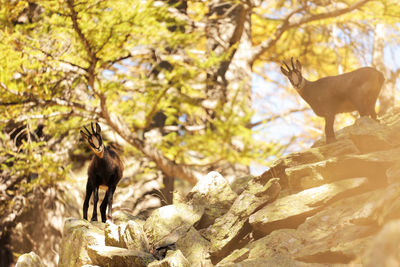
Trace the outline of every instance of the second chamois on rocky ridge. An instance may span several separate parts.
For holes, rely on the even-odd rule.
[[[292,69],[284,62],[283,63],[286,67],[281,66],[281,71],[289,80],[298,93],[311,107],[315,114],[325,118],[325,130],[326,142],[329,143],[336,140],[334,129],[334,122],[336,114],[350,112],[357,110],[361,116],[369,116],[376,120],[375,105],[384,81],[384,77],[382,73],[374,68],[370,67],[365,67],[346,73],[339,75],[325,77],[315,81],[308,81],[302,76],[301,69],[302,67],[298,59],[294,65],[293,58],[291,58]]]

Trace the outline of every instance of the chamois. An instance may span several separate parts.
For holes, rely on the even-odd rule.
[[[121,160],[116,151],[110,146],[105,146],[100,134],[101,130],[100,126],[97,122],[95,131],[93,127],[93,123],[91,123],[92,134],[85,126],[84,128],[87,133],[81,130],[80,132],[83,138],[87,140],[94,154],[88,169],[88,178],[86,188],[86,194],[83,206],[83,216],[87,221],[87,213],[89,205],[89,201],[93,192],[93,200],[94,202],[93,213],[91,221],[97,221],[97,213],[98,191],[99,188],[107,190],[104,198],[100,206],[102,222],[106,222],[106,209],[108,205],[108,211],[107,218],[112,221],[112,205],[113,197],[116,187],[122,176],[123,172],[123,165]]]
[[[384,81],[384,77],[381,72],[371,67],[363,67],[353,71],[339,75],[325,77],[315,81],[308,81],[302,76],[301,69],[302,67],[298,59],[294,65],[293,56],[291,59],[292,70],[284,61],[283,63],[287,69],[281,66],[281,71],[289,80],[298,93],[311,107],[315,114],[325,118],[325,130],[326,142],[329,143],[336,141],[333,125],[334,125],[335,115],[339,113],[351,112],[357,110],[361,116],[369,116],[376,120],[375,104]]]

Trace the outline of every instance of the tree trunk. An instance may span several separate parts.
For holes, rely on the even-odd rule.
[[[207,94],[209,101],[219,104],[222,108],[226,105],[231,105],[239,116],[245,115],[243,107],[240,103],[244,102],[246,108],[250,109],[251,105],[251,66],[249,61],[251,48],[251,30],[250,7],[242,2],[231,2],[219,0],[214,0],[210,2],[207,24],[207,35],[208,33],[207,47],[210,54],[212,52],[219,56],[228,55],[207,75]],[[249,173],[249,167],[239,164],[219,164],[216,169],[228,179],[233,179],[245,175]],[[214,111],[218,106],[216,105],[210,109],[209,115],[212,119],[214,115]]]
[[[392,81],[390,73],[385,66],[384,61],[385,28],[384,24],[377,24],[375,29],[374,36],[373,59],[373,65],[380,71],[384,74],[386,81],[382,87],[379,99],[380,104],[379,115],[385,114],[388,110],[394,106],[395,85]]]

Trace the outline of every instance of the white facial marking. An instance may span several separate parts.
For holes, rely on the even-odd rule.
[[[99,143],[98,139],[93,136],[92,138],[92,142],[95,147],[98,148],[99,147]]]
[[[299,81],[299,78],[297,74],[296,73],[292,73],[291,78],[292,81],[294,85],[298,85]]]

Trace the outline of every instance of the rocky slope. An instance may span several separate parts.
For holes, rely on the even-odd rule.
[[[353,266],[400,266],[400,260],[400,174],[400,112],[393,112],[383,117],[379,123],[367,118],[361,118],[353,125],[342,129],[337,135],[339,141],[326,145],[319,141],[313,148],[278,159],[266,173],[256,177],[243,177],[238,184],[230,185],[218,172],[211,172],[200,181],[184,199],[171,205],[157,209],[145,220],[120,211],[114,213],[114,222],[92,223],[79,219],[70,218],[65,220],[59,262],[59,266],[240,266],[330,266],[334,264]],[[38,256],[32,253],[20,256],[17,266],[42,266]]]

